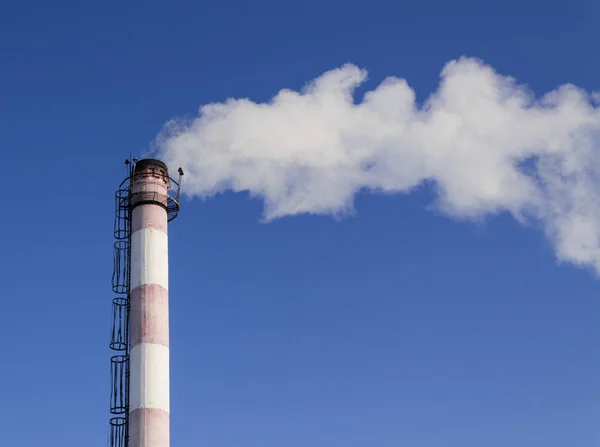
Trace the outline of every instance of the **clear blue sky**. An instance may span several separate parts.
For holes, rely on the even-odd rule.
[[[337,221],[329,217],[295,217],[261,225],[262,202],[230,193],[208,201],[188,200],[170,230],[171,283],[172,445],[196,447],[592,447],[600,444],[600,283],[589,272],[555,262],[552,248],[542,235],[503,216],[473,224],[452,221],[426,210],[433,193],[425,189],[408,196],[361,195],[356,202],[357,216]],[[224,0],[219,2],[4,2],[0,8],[0,126],[5,196],[0,228],[3,234],[1,366],[0,445],[20,447],[104,446],[108,429],[113,193],[122,178],[125,157],[142,154],[166,119],[195,113],[201,104],[241,96],[263,102],[283,87],[297,88],[323,72],[348,61],[369,69],[369,89],[390,74],[407,78],[421,99],[436,88],[441,68],[448,60],[464,55],[479,57],[540,93],[569,81],[589,90],[600,90],[600,67],[597,57],[599,3],[594,0],[552,1],[396,1],[308,0],[301,2]]]

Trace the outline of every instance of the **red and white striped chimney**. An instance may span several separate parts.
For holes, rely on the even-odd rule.
[[[135,164],[132,179],[131,277],[130,312],[130,350],[129,447],[170,447],[170,395],[168,277],[167,195],[169,182],[167,166],[161,161],[150,159],[142,159]]]

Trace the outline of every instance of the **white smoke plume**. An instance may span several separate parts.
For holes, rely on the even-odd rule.
[[[404,193],[426,182],[434,184],[438,193],[436,207],[454,218],[477,219],[489,214],[509,212],[520,222],[536,221],[555,247],[557,259],[592,268],[600,274],[600,204],[598,200],[600,163],[600,115],[597,94],[591,94],[572,85],[564,85],[538,98],[512,78],[501,75],[480,61],[472,58],[461,58],[447,63],[442,71],[439,88],[420,106],[415,103],[415,94],[404,79],[389,77],[356,104],[353,91],[367,79],[367,72],[351,64],[326,72],[299,91],[282,90],[267,103],[256,103],[246,99],[229,99],[221,103],[203,105],[195,119],[169,121],[156,139],[157,154],[172,166],[183,166],[186,171],[185,190],[188,195],[207,197],[226,190],[245,191],[264,199],[264,217],[265,221],[302,213],[342,215],[353,212],[353,197],[361,190],[389,193]]]

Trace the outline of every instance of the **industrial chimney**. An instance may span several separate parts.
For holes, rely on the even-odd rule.
[[[115,226],[115,272],[113,276],[113,292],[122,295],[113,300],[113,322],[110,348],[121,352],[111,358],[112,381],[111,412],[115,415],[111,420],[110,447],[170,447],[169,318],[168,293],[168,223],[178,215],[180,183],[183,172],[179,168],[179,183],[169,177],[167,166],[161,161],[153,159],[127,161],[129,174],[117,192],[116,197],[117,204]]]

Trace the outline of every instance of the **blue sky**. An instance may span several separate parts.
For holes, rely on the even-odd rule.
[[[425,187],[409,195],[358,194],[353,217],[297,216],[261,224],[262,201],[230,192],[208,200],[184,199],[181,216],[170,226],[171,302],[172,446],[251,447],[506,447],[589,447],[600,443],[600,375],[598,282],[593,273],[567,264],[557,265],[553,247],[537,229],[522,227],[506,214],[473,223],[450,219],[427,209],[435,194]],[[265,102],[282,88],[294,88],[348,61],[370,70],[364,89],[371,89],[389,75],[407,78],[420,101],[437,88],[443,64],[462,55],[477,57],[542,93],[569,81],[589,91],[600,91],[595,43],[600,40],[596,19],[600,6],[591,0],[569,2],[509,1],[491,5],[473,1],[418,2],[311,0],[300,3],[231,1],[215,3],[149,1],[138,5],[113,2],[24,2],[0,6],[0,131],[8,197],[0,227],[4,234],[4,321],[0,328],[5,347],[0,377],[4,385],[0,444],[26,447],[104,445],[108,427],[113,194],[123,177],[125,157],[144,153],[163,124],[174,116],[194,116],[200,105],[239,96]]]

